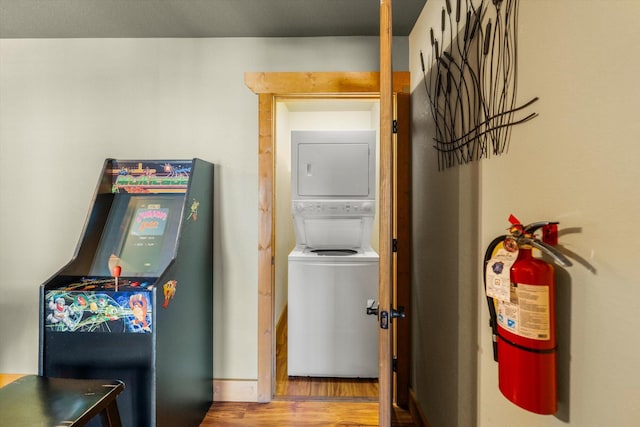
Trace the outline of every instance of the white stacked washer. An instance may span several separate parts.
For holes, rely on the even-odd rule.
[[[376,132],[368,131],[292,131],[292,210],[297,245],[288,257],[288,376],[347,377],[376,378],[378,374],[378,333],[375,319],[365,314],[368,301],[377,299],[379,255],[371,249],[371,236],[375,211],[375,150]]]

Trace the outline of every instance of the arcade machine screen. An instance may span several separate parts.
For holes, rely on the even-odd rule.
[[[180,223],[182,203],[184,198],[179,195],[147,196],[121,194],[116,196],[108,221],[92,266],[90,274],[96,276],[112,276],[114,267],[119,266],[123,277],[157,277],[167,266],[175,252],[177,241],[177,231]]]

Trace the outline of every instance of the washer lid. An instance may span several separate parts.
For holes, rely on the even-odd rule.
[[[310,251],[310,252],[315,254],[319,256],[348,256],[358,254],[358,251],[353,249],[314,249]]]
[[[367,246],[370,240],[365,242],[365,223],[364,218],[305,218],[296,223],[301,225],[300,229],[296,231],[296,236],[297,244],[302,244],[308,247],[317,249],[356,248]]]
[[[303,246],[296,246],[290,253],[288,257],[288,262],[297,262],[323,264],[329,265],[338,263],[343,264],[358,263],[379,262],[379,256],[372,248],[353,248],[354,253],[349,255],[330,255],[327,251],[323,255],[319,255],[314,248],[310,248]]]

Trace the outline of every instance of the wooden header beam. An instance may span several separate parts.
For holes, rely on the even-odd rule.
[[[270,93],[275,94],[318,94],[379,93],[382,73],[375,72],[254,72],[246,72],[244,79],[247,86],[256,94]],[[393,73],[393,92],[410,93],[410,75],[408,71]]]

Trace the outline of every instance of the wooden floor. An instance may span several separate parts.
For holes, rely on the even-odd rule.
[[[214,403],[202,423],[200,427],[217,426],[273,427],[296,426],[378,426],[378,403],[368,402],[322,401],[287,401],[281,400],[263,404],[259,403],[246,403],[224,402]],[[415,426],[409,413],[398,408],[394,408],[392,425],[399,427],[411,427]]]
[[[200,426],[241,426],[264,427],[305,426],[378,426],[378,382],[374,379],[302,378],[288,378],[287,373],[287,347],[286,322],[279,322],[276,333],[276,387],[274,400],[269,403],[255,403],[219,402],[214,403]],[[394,406],[392,426],[411,427],[415,426],[409,412]]]
[[[295,400],[338,400],[378,402],[378,379],[360,379],[297,377],[288,377],[287,370],[287,333],[286,310],[276,329],[276,378],[275,395],[276,399]]]

